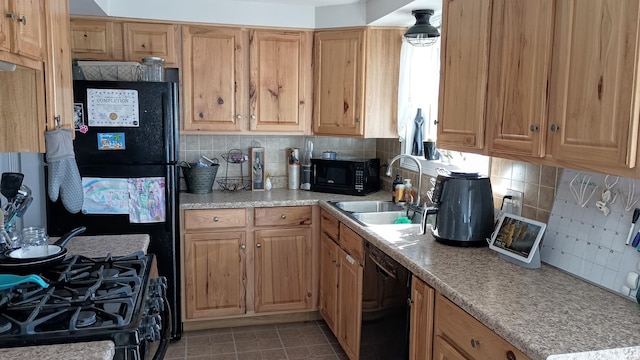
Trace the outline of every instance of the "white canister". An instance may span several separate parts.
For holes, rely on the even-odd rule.
[[[300,165],[298,164],[289,164],[288,167],[288,188],[292,190],[296,190],[299,189],[300,183]]]

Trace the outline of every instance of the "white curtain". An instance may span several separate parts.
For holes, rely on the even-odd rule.
[[[439,38],[433,45],[425,47],[415,47],[404,41],[401,48],[401,53],[398,98],[398,134],[400,141],[405,144],[404,148],[410,150],[410,144],[413,139],[414,121],[418,108],[422,108],[422,113],[425,120],[423,137],[426,141],[429,137],[435,140],[436,132],[434,121],[437,117],[440,62],[440,42]]]

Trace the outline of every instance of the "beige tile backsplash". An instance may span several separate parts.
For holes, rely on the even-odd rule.
[[[219,159],[220,165],[216,178],[244,176],[250,178],[248,163],[240,164],[228,164],[223,160],[222,155],[232,149],[239,149],[245,154],[249,154],[249,148],[254,147],[265,147],[265,159],[264,170],[271,175],[274,188],[287,188],[287,167],[286,163],[287,149],[294,148],[299,148],[301,157],[307,139],[313,140],[314,146],[313,157],[321,157],[323,151],[335,151],[340,159],[345,157],[370,158],[376,156],[376,139],[359,139],[311,136],[268,136],[262,135],[258,136],[232,135],[180,135],[180,145],[179,160],[192,163],[196,162],[201,155]],[[186,185],[182,181],[180,189],[186,189]],[[220,188],[216,182],[214,189]]]

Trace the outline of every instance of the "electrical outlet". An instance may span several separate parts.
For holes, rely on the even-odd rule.
[[[511,199],[505,199],[504,204],[503,211],[509,213],[520,216],[522,215],[523,192],[510,189],[507,189],[505,196],[511,196]]]

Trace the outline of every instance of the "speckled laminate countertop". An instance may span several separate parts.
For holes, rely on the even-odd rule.
[[[63,344],[9,348],[0,349],[0,360],[18,359],[25,358],[43,360],[56,360],[60,359],[71,360],[112,360],[115,354],[115,344],[111,341],[94,341],[90,342],[83,342]],[[108,236],[79,236],[72,238],[66,246],[69,254],[74,255],[78,254],[89,257],[104,257],[110,252],[113,256],[126,255],[138,251],[142,251],[146,253],[150,240],[148,235],[110,235]],[[57,238],[51,238],[52,243]]]
[[[396,259],[416,275],[533,359],[564,360],[617,359],[640,360],[640,306],[626,299],[545,264],[540,269],[530,270],[509,263],[498,258],[497,254],[487,248],[462,248],[443,245],[434,241],[430,235],[420,235],[418,225],[395,225],[364,227],[325,202],[329,200],[389,200],[389,193],[381,192],[364,197],[275,189],[268,192],[216,192],[206,195],[182,194],[180,208],[187,209],[311,205],[318,204],[366,239]]]

